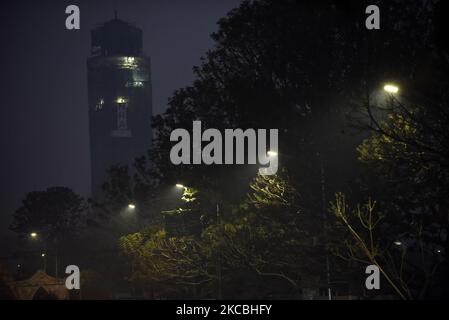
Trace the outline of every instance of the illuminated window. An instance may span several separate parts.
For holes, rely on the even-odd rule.
[[[126,104],[123,103],[119,103],[117,106],[117,130],[127,130],[127,108]]]
[[[100,101],[96,104],[95,109],[97,111],[102,109],[104,104],[104,99],[102,99],[104,98],[100,99]]]
[[[116,128],[111,131],[111,135],[114,137],[118,137],[122,138],[127,137],[132,137],[132,134],[128,127],[127,119],[128,121],[127,114],[128,104],[125,98],[121,97],[119,97],[116,102],[116,108],[117,112],[116,117],[117,124]]]
[[[144,85],[143,81],[129,81],[126,83],[126,87],[143,87]]]
[[[137,67],[136,61],[134,57],[124,57],[122,62],[122,66],[125,68],[133,69]]]

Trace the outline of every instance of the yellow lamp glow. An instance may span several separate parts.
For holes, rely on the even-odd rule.
[[[386,84],[384,87],[384,91],[389,92],[387,93],[395,94],[399,92],[399,87],[393,84]]]

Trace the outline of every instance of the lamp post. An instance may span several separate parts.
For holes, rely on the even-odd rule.
[[[47,248],[47,243],[44,238],[44,252],[41,253],[41,256],[43,260],[43,270],[46,274],[47,264],[47,254],[46,256]],[[31,239],[38,239],[39,234],[38,233],[33,231],[29,235]],[[56,256],[55,268],[56,276],[57,278],[57,271],[58,265],[57,267],[58,262],[57,260],[57,256]]]
[[[221,300],[222,298],[222,272],[221,257],[221,253],[222,252],[218,251],[217,260],[217,270],[218,288],[217,286],[218,294],[218,300]],[[219,204],[217,202],[216,207],[217,225],[221,225],[221,217],[219,208]]]
[[[43,269],[46,274],[47,262],[47,260],[45,252],[43,253],[41,253],[41,257],[43,258],[43,267],[44,265]]]
[[[320,152],[315,153],[319,157],[320,173],[321,199],[323,224],[324,234],[325,239],[328,240],[328,226],[326,204],[326,182],[325,173],[322,156]],[[326,279],[328,287],[327,292],[328,300],[332,300],[331,277],[330,263],[328,251],[328,245],[326,242]],[[278,157],[278,152],[270,150],[266,153],[270,157]],[[291,158],[293,159],[298,158],[295,156],[282,154],[283,157]]]
[[[217,281],[217,299],[220,300],[222,299],[222,278],[221,257],[221,252],[218,252],[216,265]],[[216,203],[216,216],[217,220],[216,221],[217,225],[221,225],[221,218],[219,205],[220,204]],[[180,189],[183,189],[185,192],[187,189],[187,187],[181,183],[177,183],[175,186]]]

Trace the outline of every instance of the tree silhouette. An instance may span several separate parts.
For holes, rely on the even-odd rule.
[[[24,236],[29,236],[31,232],[36,232],[38,236],[50,241],[56,241],[75,234],[83,224],[83,219],[86,207],[83,199],[68,188],[64,187],[51,187],[43,191],[36,191],[28,193],[22,201],[22,205],[17,209],[14,215],[14,219],[10,229]]]

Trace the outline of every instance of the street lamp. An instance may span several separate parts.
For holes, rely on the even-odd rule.
[[[383,89],[388,93],[393,94],[397,94],[399,91],[399,87],[393,84],[389,83],[390,84],[385,84]]]
[[[221,263],[221,253],[219,252],[216,263],[217,274],[218,288],[218,294],[217,292],[218,299],[222,299],[222,284]],[[193,201],[196,199],[191,196],[193,195],[188,195],[192,198],[186,198],[186,193],[188,192],[188,188],[184,185],[180,183],[175,184],[176,188],[183,189],[184,193],[182,199],[183,200],[188,202]],[[217,225],[221,223],[221,221],[219,209],[219,205],[217,202],[216,206],[217,224]]]
[[[46,274],[47,265],[46,253],[45,255],[45,253],[41,253],[41,257],[43,258],[43,269]],[[57,263],[56,265],[56,269],[55,269],[57,273]]]
[[[129,204],[128,205],[128,209],[133,210],[136,208],[135,204],[131,203]]]
[[[37,233],[35,232],[31,232],[33,233],[30,233],[31,238],[36,238],[37,237]]]
[[[123,97],[119,97],[116,99],[116,103],[121,104],[122,104],[126,103],[126,99]]]

